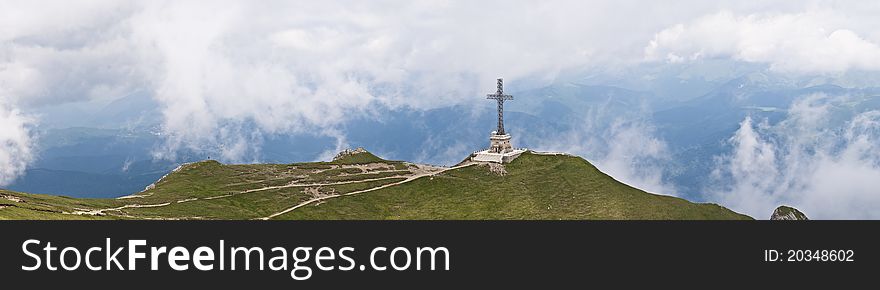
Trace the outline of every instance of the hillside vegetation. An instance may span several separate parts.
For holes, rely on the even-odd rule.
[[[584,159],[572,156],[527,153],[503,167],[468,163],[448,168],[384,160],[360,149],[338,157],[330,162],[275,164],[228,165],[211,160],[183,165],[144,191],[134,195],[115,199],[80,199],[49,195],[31,194],[0,190],[0,219],[751,219],[717,205],[692,203],[680,198],[651,194],[621,183],[601,172]]]

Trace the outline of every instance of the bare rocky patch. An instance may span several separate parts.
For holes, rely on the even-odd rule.
[[[322,198],[330,196],[336,195],[335,189],[330,188],[330,189],[326,191],[322,190],[324,188],[320,187],[308,187],[303,189],[303,193],[307,194],[309,196],[314,199],[318,198]]]
[[[20,198],[15,196],[9,195],[0,195],[0,199],[1,198],[14,202],[22,202],[24,201]]]
[[[503,176],[507,174],[507,172],[503,164],[495,163],[488,163],[488,167],[490,172],[494,173],[500,176]]]

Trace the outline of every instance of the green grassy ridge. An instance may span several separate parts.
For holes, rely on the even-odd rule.
[[[316,188],[320,194],[336,194],[356,191],[404,180],[400,175],[410,173],[402,162],[386,161],[371,154],[354,154],[352,159],[323,162],[284,164],[225,164],[212,160],[185,164],[155,183],[154,187],[134,195],[130,198],[116,199],[83,199],[41,194],[34,194],[0,190],[0,195],[22,200],[15,202],[7,198],[0,198],[0,219],[131,219],[154,218],[167,219],[182,218],[247,219],[263,217],[313,198],[310,194],[304,192],[305,186],[284,187],[292,182],[307,183],[355,182],[350,184],[326,185]],[[100,216],[64,214],[73,212],[113,208],[136,205],[154,205],[171,203],[161,207],[132,207],[106,211]],[[369,170],[341,166],[352,166],[369,163],[382,163],[385,165]],[[381,180],[363,181],[363,179],[386,178]],[[262,188],[268,189],[249,192],[245,191]]]
[[[352,181],[375,178],[395,176],[404,173],[400,171],[373,172],[356,174],[352,174],[354,168],[338,168],[339,166],[352,164],[333,162],[324,162],[281,164],[222,164],[216,161],[210,160],[183,165],[178,171],[170,174],[157,183],[155,188],[138,194],[144,198],[136,198],[142,203],[159,203],[188,198],[204,198],[228,194],[234,194],[242,191],[265,187],[282,186],[295,181],[306,183]],[[389,162],[381,159],[375,159],[374,163],[385,163]]]
[[[51,211],[42,211],[20,207],[7,207],[5,208],[0,208],[0,220],[98,220],[111,219],[110,217],[85,215],[72,215]]]
[[[449,171],[432,178],[422,178],[408,183],[356,195],[327,200],[320,204],[307,206],[277,217],[277,219],[640,219],[681,219],[690,220],[713,219],[752,219],[747,216],[739,214],[717,205],[692,203],[681,198],[651,194],[619,182],[602,172],[582,158],[570,156],[551,156],[526,153],[505,166],[508,174],[501,176],[490,172],[485,165],[471,166]]]
[[[121,215],[136,218],[157,218],[164,219],[181,218],[190,219],[194,218],[205,219],[252,219],[264,217],[314,198],[314,197],[303,191],[306,187],[290,187],[239,194],[223,198],[204,200],[198,200],[180,203],[173,203],[167,206],[152,208],[127,208],[119,211]],[[403,177],[383,180],[317,187],[321,194],[342,194],[375,187],[404,180]]]
[[[27,212],[31,212],[25,216],[68,216],[62,214],[65,212],[72,212],[81,209],[101,208],[118,206],[115,199],[99,199],[75,198],[43,194],[34,194],[17,192],[0,189],[0,205],[7,206],[0,209],[0,219],[15,219],[12,217]],[[5,197],[11,197],[21,199],[21,202],[12,201]],[[11,212],[18,212],[14,214]]]
[[[425,177],[406,183],[355,195],[333,198],[298,209],[277,218],[282,219],[751,219],[716,205],[692,203],[679,198],[651,194],[620,183],[601,172],[584,159],[571,156],[549,156],[526,153],[506,166],[507,175],[501,176],[490,172],[485,165],[476,165],[447,171],[434,177]],[[20,198],[22,203],[0,197],[0,219],[250,219],[264,217],[322,195],[355,192],[405,180],[401,175],[412,171],[411,165],[398,161],[388,161],[367,152],[342,157],[330,162],[279,164],[224,164],[211,160],[185,164],[156,183],[155,187],[125,199],[83,199],[0,190],[0,195]],[[79,210],[94,210],[136,205],[153,205],[171,203],[161,207],[131,207],[108,211],[99,216],[63,214]],[[313,187],[306,193],[306,186],[286,186],[291,183],[341,182],[354,182]],[[384,178],[380,180],[362,181],[374,178]]]

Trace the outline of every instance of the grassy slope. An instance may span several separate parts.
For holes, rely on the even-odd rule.
[[[474,166],[448,171],[433,178],[423,178],[404,184],[361,194],[330,199],[315,206],[307,206],[278,217],[284,219],[745,219],[749,218],[716,205],[691,203],[682,199],[650,194],[615,181],[578,157],[525,154],[507,166],[508,175],[500,176],[489,172],[485,166]],[[59,196],[20,193],[0,190],[0,219],[112,219],[169,218],[248,219],[266,216],[313,198],[303,187],[292,187],[241,193],[246,190],[287,184],[293,181],[301,183],[349,181],[397,176],[411,169],[404,163],[383,160],[369,153],[361,153],[330,162],[286,164],[226,165],[211,160],[186,165],[159,182],[155,188],[138,194],[138,198],[120,199],[78,199]],[[322,194],[345,193],[400,181],[404,178],[390,178],[381,180],[317,187]],[[147,205],[171,202],[168,206],[149,208],[127,208],[109,211],[100,216],[62,214],[79,210],[111,208],[134,204]],[[369,169],[351,168],[350,164],[381,163],[386,167]],[[233,194],[229,197],[208,200],[204,198]],[[16,202],[4,197],[20,198],[23,202]],[[190,198],[202,198],[198,200],[178,202]]]
[[[0,190],[0,220],[6,220],[10,219],[23,220],[64,219],[107,219],[107,217],[87,216],[61,214],[65,211],[68,212],[72,211],[76,208],[109,207],[113,205],[113,200],[107,199],[79,199],[60,196],[37,194],[29,194],[4,190]],[[19,198],[26,202],[17,202],[9,200],[7,197]]]
[[[628,186],[609,177],[581,158],[568,156],[551,156],[524,154],[506,167],[508,174],[503,177],[492,173],[484,166],[473,166],[446,172],[434,178],[424,178],[398,186],[352,196],[328,200],[318,205],[307,206],[278,217],[280,219],[752,219],[714,204],[695,204],[679,198],[651,194]]]
[[[306,187],[291,187],[241,193],[246,190],[285,185],[295,181],[299,183],[340,182],[379,178],[388,179],[318,187],[318,191],[323,194],[345,193],[403,180],[399,175],[409,173],[407,165],[402,162],[382,160],[371,154],[357,154],[337,161],[287,164],[269,164],[227,165],[211,160],[184,165],[181,169],[168,175],[156,184],[155,188],[136,194],[136,198],[118,199],[81,199],[49,195],[24,193],[0,190],[0,219],[174,219],[178,218],[193,219],[249,219],[263,217],[311,199],[313,195],[305,192]],[[62,214],[82,210],[114,208],[129,205],[153,205],[171,202],[168,206],[155,207],[127,208],[107,211],[99,216]],[[384,169],[363,169],[349,167],[367,163],[385,163]],[[234,196],[214,199],[204,199],[230,194]],[[4,197],[18,198],[23,202],[16,202]],[[195,198],[201,199],[182,202],[177,202]],[[340,168],[343,164],[350,168]]]

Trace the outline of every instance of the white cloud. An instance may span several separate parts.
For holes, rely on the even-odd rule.
[[[498,76],[549,81],[567,70],[627,63],[640,59],[642,43],[661,27],[680,18],[689,18],[716,9],[714,5],[694,1],[688,10],[672,9],[660,3],[648,8],[640,1],[616,1],[612,3],[574,1],[511,3],[496,3],[461,1],[437,1],[366,3],[346,1],[297,2],[193,1],[152,1],[75,3],[32,1],[0,4],[0,83],[10,90],[11,105],[26,107],[111,97],[135,90],[151,92],[161,105],[166,144],[156,152],[166,157],[183,148],[216,153],[231,160],[248,159],[247,152],[258,152],[258,145],[240,141],[262,134],[336,130],[337,125],[354,115],[367,113],[377,106],[427,108],[451,105],[482,95]]]
[[[718,159],[719,165],[713,170],[713,177],[717,183],[731,180],[734,184],[724,189],[713,189],[711,194],[720,199],[720,203],[735,210],[744,212],[757,218],[761,218],[782,203],[774,192],[774,188],[781,177],[776,161],[776,150],[774,145],[761,139],[754,129],[751,117],[747,117],[740,125],[740,128],[730,140],[735,147],[731,154]]]
[[[138,75],[137,60],[132,57],[133,44],[126,38],[126,32],[118,25],[121,21],[119,13],[128,10],[125,6],[110,2],[100,2],[95,1],[73,5],[63,2],[40,3],[34,2],[11,3],[7,2],[0,3],[0,85],[6,93],[5,97],[11,106],[36,106],[84,100],[117,98],[138,84],[142,76]]]
[[[713,176],[716,183],[710,190],[712,198],[733,209],[744,212],[757,218],[767,218],[778,205],[791,205],[803,210],[810,218],[829,219],[880,219],[880,194],[877,190],[880,186],[880,111],[869,111],[858,114],[843,123],[835,123],[832,118],[835,109],[848,101],[847,97],[830,97],[823,95],[813,95],[794,103],[788,112],[788,118],[773,127],[764,122],[756,126],[748,116],[741,124],[740,128],[730,140],[734,148],[731,154],[720,156]]]
[[[22,174],[33,158],[32,142],[29,130],[30,118],[21,114],[18,110],[12,109],[8,106],[0,98],[0,186],[4,186],[9,184]]]
[[[803,12],[791,13],[758,13],[743,15],[725,11],[701,17],[689,22],[676,24],[657,33],[645,49],[646,59],[674,62],[692,61],[707,58],[730,58],[741,61],[767,63],[774,70],[785,72],[810,73],[837,73],[849,70],[880,70],[880,47],[877,39],[867,39],[873,28],[862,26],[865,20],[836,10],[811,9]],[[858,30],[867,30],[862,35]],[[873,22],[874,28],[879,23]]]
[[[668,162],[670,158],[666,143],[653,135],[654,128],[643,122],[625,122],[618,120],[613,123],[606,136],[606,143],[609,149],[606,155],[597,160],[596,166],[616,179],[635,187],[649,192],[668,195],[677,195],[675,186],[663,181],[663,169],[660,162]]]
[[[569,1],[542,3],[481,3],[450,1],[359,3],[346,1],[249,3],[241,1],[137,1],[133,2],[99,1],[80,3],[30,1],[0,4],[0,82],[11,91],[16,107],[108,97],[137,89],[152,91],[163,106],[164,130],[169,139],[162,152],[170,154],[181,148],[197,149],[235,147],[218,136],[244,124],[260,133],[294,132],[300,130],[329,130],[349,116],[367,111],[374,105],[426,108],[457,103],[483,92],[497,76],[550,80],[567,69],[631,62],[640,57],[640,45],[662,26],[713,11],[719,6],[698,1],[689,4],[687,9],[671,9],[664,4],[647,5],[643,2],[616,1],[612,3]],[[723,5],[747,11],[761,5],[732,2]],[[220,155],[258,150],[232,150]]]
[[[561,70],[586,65],[620,52],[617,42],[589,40],[616,39],[617,32],[598,29],[599,19],[579,18],[574,14],[596,14],[587,4],[563,3],[578,10],[556,10],[554,5],[534,4],[528,9],[515,5],[473,5],[452,2],[394,3],[395,9],[380,9],[375,6],[345,3],[261,6],[229,1],[220,3],[166,3],[141,5],[127,22],[141,65],[162,106],[167,143],[157,154],[167,157],[182,148],[219,152],[222,157],[237,160],[258,149],[239,150],[240,138],[229,134],[238,131],[255,131],[260,135],[303,131],[329,132],[352,115],[369,114],[376,106],[428,108],[451,105],[480,96],[499,74],[509,79],[529,76],[552,77]],[[501,18],[484,17],[490,9]],[[539,11],[553,11],[554,16],[543,15]]]
[[[580,121],[569,131],[557,133],[558,138],[534,141],[536,150],[563,152],[579,155],[587,159],[603,172],[626,184],[652,193],[668,195],[678,195],[676,187],[663,180],[664,169],[663,164],[670,161],[671,156],[665,141],[655,136],[655,129],[649,121],[639,117],[648,113],[647,108],[644,104],[640,110],[627,113],[613,112],[609,107],[614,98],[609,98],[606,102],[590,108],[588,112],[584,112]],[[525,132],[527,139],[530,132]]]

